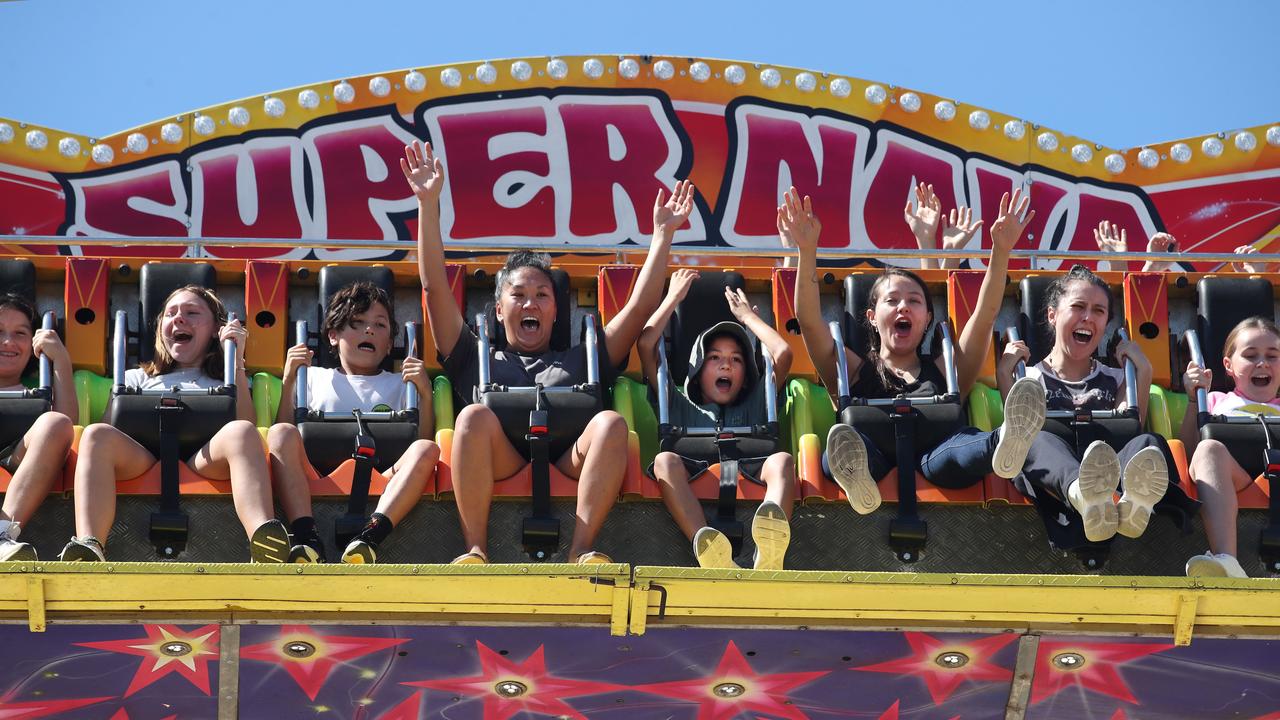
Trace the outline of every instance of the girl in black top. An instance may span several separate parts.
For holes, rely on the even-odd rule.
[[[944,360],[921,354],[921,343],[934,316],[930,296],[922,280],[912,272],[890,267],[871,287],[866,318],[872,339],[865,357],[843,347],[853,397],[929,396],[945,392]],[[990,472],[1012,478],[1020,471],[1029,445],[1042,425],[1045,411],[1043,388],[1031,381],[1013,387],[1006,401],[1004,426],[991,433],[967,427],[934,448],[926,448],[919,466],[925,477],[936,485],[954,488],[969,487]],[[999,215],[991,227],[992,249],[974,313],[958,339],[955,355],[961,400],[970,392],[989,350],[993,326],[1003,293],[1010,251],[1036,213],[1027,211],[1029,199],[1016,190],[1001,199]],[[802,200],[792,187],[779,211],[779,229],[800,251],[795,293],[797,316],[806,347],[822,381],[834,398],[837,386],[837,356],[833,338],[821,316],[818,286],[816,248],[822,225],[813,212],[810,197]],[[876,483],[892,470],[885,456],[859,430],[837,422],[828,434],[824,463],[857,512],[865,514],[879,506],[881,499]]]

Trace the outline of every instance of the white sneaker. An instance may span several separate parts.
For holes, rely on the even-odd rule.
[[[860,435],[851,427],[842,423],[836,423],[829,430],[826,447],[827,462],[833,479],[845,493],[851,506],[860,514],[869,514],[881,505],[881,498],[877,484],[870,474],[867,449]]]
[[[717,529],[704,525],[695,535],[693,541],[695,555],[700,568],[730,568],[737,567],[732,556],[732,545],[726,536]]]
[[[789,522],[781,507],[771,501],[765,501],[758,508],[753,519],[751,532],[756,545],[753,568],[757,570],[782,570],[790,538],[790,529]]]
[[[1118,527],[1118,511],[1113,498],[1119,483],[1120,469],[1117,454],[1106,442],[1098,440],[1094,442],[1087,448],[1081,461],[1078,480],[1068,487],[1068,498],[1070,503],[1082,517],[1086,538],[1093,542],[1102,542],[1114,536]]]
[[[1015,478],[1021,471],[1032,443],[1038,433],[1042,430],[1046,413],[1046,402],[1044,389],[1040,382],[1031,378],[1024,377],[1015,382],[1009,392],[1004,405],[1004,421],[998,430],[999,438],[992,460],[993,471],[997,476],[1007,479]]]
[[[1206,553],[1201,555],[1196,555],[1189,559],[1186,565],[1186,576],[1191,577],[1215,577],[1248,578],[1247,574],[1233,555],[1222,553]]]
[[[4,525],[0,531],[0,562],[31,562],[37,560],[36,551],[31,544],[23,542],[17,540],[21,529],[19,523],[10,521],[0,521]]]
[[[1125,466],[1122,477],[1123,493],[1118,503],[1118,533],[1131,538],[1140,537],[1147,527],[1155,504],[1165,496],[1169,481],[1169,472],[1164,454],[1157,447],[1147,447],[1135,454]]]

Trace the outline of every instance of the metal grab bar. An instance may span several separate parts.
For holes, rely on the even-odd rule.
[[[478,345],[478,384],[482,389],[490,385],[490,343],[487,320],[485,313],[477,313],[476,318],[476,326]]]
[[[839,321],[830,321],[829,326],[834,345],[837,374],[837,391],[839,399],[849,398],[850,394],[850,383],[845,350],[845,345]]]
[[[1193,362],[1202,369],[1207,369],[1199,340],[1197,331],[1193,329],[1187,329],[1184,334]],[[1197,388],[1196,396],[1198,411],[1198,416],[1202,417],[1208,413],[1207,392],[1204,388]]]
[[[670,421],[670,372],[665,350],[665,344],[660,337],[656,347],[658,353],[657,388],[656,394],[658,399],[659,421],[660,425],[668,425]]]
[[[117,387],[125,387],[125,365],[127,350],[128,317],[126,311],[118,309],[115,313],[115,324],[113,330],[112,352],[113,384]]]
[[[52,388],[53,376],[52,363],[45,354],[41,354],[39,358],[39,387],[50,389]],[[55,318],[53,312],[45,312],[42,318],[41,330],[53,330],[55,326]]]
[[[600,381],[599,367],[597,349],[597,339],[595,321],[595,316],[588,314],[584,317],[585,327],[585,338],[588,384],[598,385]]]
[[[309,364],[304,364],[298,368],[295,384],[294,395],[294,406],[295,412],[299,409],[307,409],[309,400],[308,395],[308,382]],[[295,322],[295,345],[307,345],[309,336],[307,320],[300,320]]]
[[[947,373],[946,378],[948,395],[959,396],[958,371],[956,366],[954,344],[949,322],[945,321],[939,323],[942,334],[942,347],[944,363]]]
[[[236,358],[236,342],[229,338],[223,342],[224,365],[223,372],[224,385],[230,387],[235,387],[236,383],[236,371],[237,367]],[[238,319],[235,313],[229,313],[227,322],[230,323]]]
[[[405,321],[404,326],[405,337],[404,341],[406,359],[417,355],[417,324],[411,321]],[[411,382],[406,382],[404,401],[404,411],[415,411],[419,409],[419,393],[416,385]],[[369,417],[369,413],[365,413],[365,417]]]

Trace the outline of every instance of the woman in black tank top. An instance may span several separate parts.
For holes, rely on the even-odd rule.
[[[837,386],[839,352],[843,352],[853,396],[867,399],[941,394],[947,387],[942,359],[920,353],[922,342],[933,319],[932,303],[925,283],[915,274],[899,268],[888,268],[870,289],[865,320],[871,333],[865,357],[846,347],[838,349],[821,315],[817,275],[817,240],[821,227],[808,197],[801,200],[793,187],[779,211],[779,226],[785,240],[799,249],[795,308],[806,347],[824,385],[834,397]],[[1021,385],[1006,407],[1006,426],[989,433],[966,427],[932,447],[924,447],[919,467],[928,480],[942,487],[961,488],[973,485],[993,470],[1006,478],[1017,474],[1031,439],[1044,421],[1044,394],[1035,383]],[[1001,198],[1000,214],[991,225],[992,249],[974,312],[961,334],[954,352],[961,401],[976,381],[989,350],[993,326],[1003,293],[1010,251],[1035,214],[1028,210],[1029,198],[1016,191]],[[877,482],[892,470],[884,452],[856,428],[837,422],[828,433],[824,465],[849,498],[856,512],[869,513],[881,504]],[[1006,430],[1016,424],[1021,431]]]

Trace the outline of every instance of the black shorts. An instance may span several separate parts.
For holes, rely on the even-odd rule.
[[[764,457],[738,458],[739,473],[746,479],[758,485],[764,486],[765,484],[761,478],[762,468],[768,458]],[[689,476],[689,483],[693,482],[709,469],[714,463],[710,461],[695,459],[683,456],[679,456]],[[652,462],[645,471],[650,478],[657,480],[654,470],[654,465]]]

